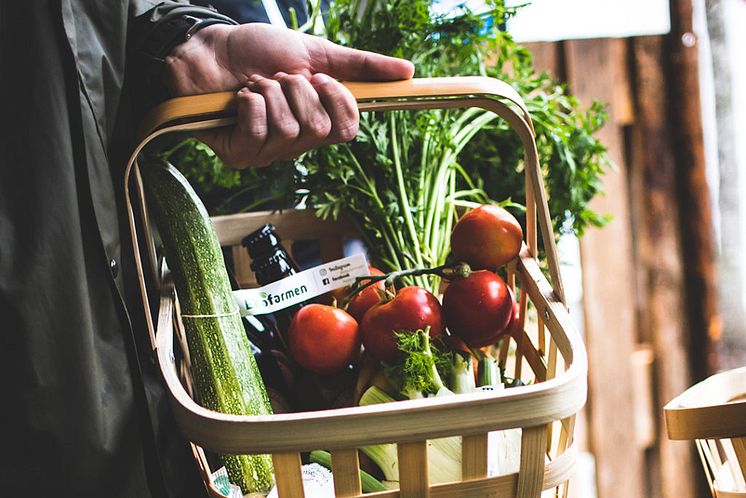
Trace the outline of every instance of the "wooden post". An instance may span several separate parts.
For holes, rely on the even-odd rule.
[[[695,381],[703,379],[717,369],[716,350],[714,346],[720,338],[721,328],[717,307],[715,249],[710,198],[705,169],[704,145],[700,98],[698,58],[698,43],[693,31],[693,9],[692,0],[671,0],[671,33],[666,37],[664,50],[670,63],[667,69],[667,90],[670,97],[669,105],[670,123],[675,124],[672,129],[681,207],[680,224],[684,253],[690,347],[690,358]]]
[[[564,80],[565,76],[564,71],[564,56],[562,50],[562,42],[533,42],[521,44],[531,52],[533,61],[533,65],[539,72],[544,71],[548,72],[551,76],[558,80]]]
[[[603,39],[565,42],[566,51],[567,79],[571,93],[587,106],[595,99],[610,103],[608,123],[597,136],[609,148],[609,156],[617,165],[617,171],[609,171],[603,180],[605,195],[595,198],[591,205],[596,212],[613,214],[614,220],[602,229],[589,229],[581,240],[586,338],[589,356],[589,423],[591,448],[596,458],[599,498],[646,496],[644,482],[643,451],[634,444],[634,396],[631,381],[631,359],[637,339],[637,322],[635,311],[632,248],[623,130],[621,125],[629,119],[629,103],[624,101],[629,95],[626,71],[626,41]]]
[[[660,418],[660,406],[682,392],[690,385],[691,377],[687,354],[687,322],[685,306],[684,267],[679,226],[677,180],[677,169],[671,140],[677,123],[669,119],[666,106],[667,98],[665,73],[661,70],[665,60],[662,37],[645,37],[632,40],[632,59],[635,77],[636,118],[631,139],[631,156],[630,165],[633,195],[632,199],[636,240],[640,297],[641,339],[653,345],[655,355],[656,419]],[[669,498],[695,498],[696,494],[693,474],[698,465],[694,459],[692,446],[669,441],[663,425],[659,423],[656,449],[648,460],[649,468],[660,468],[660,472],[651,473],[651,488],[653,495]]]
[[[719,368],[724,369],[737,367],[743,364],[743,352],[746,348],[746,308],[743,301],[743,291],[746,280],[741,273],[745,237],[741,230],[731,228],[743,226],[743,173],[739,171],[738,146],[743,131],[736,127],[736,108],[733,104],[735,90],[731,76],[734,63],[729,50],[726,14],[727,0],[706,0],[707,22],[714,83],[717,142],[717,156],[719,179],[717,202],[718,202],[719,225],[724,228],[717,233],[719,250],[718,271],[720,275],[727,275],[727,278],[720,278],[717,284],[723,335],[718,348]]]

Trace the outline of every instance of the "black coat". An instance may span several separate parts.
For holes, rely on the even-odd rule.
[[[0,1],[0,93],[3,124],[0,136],[0,400],[0,496],[83,497],[205,496],[187,443],[177,432],[164,397],[159,375],[152,363],[140,309],[123,210],[123,167],[139,112],[151,99],[140,83],[145,80],[132,63],[132,33],[139,17],[156,3],[143,0],[85,0],[38,1]]]

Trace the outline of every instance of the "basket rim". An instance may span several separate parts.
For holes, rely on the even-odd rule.
[[[553,295],[551,287],[525,246],[517,267],[525,272],[523,280],[537,309],[546,305],[546,326],[559,332],[558,348],[568,364],[565,371],[557,373],[556,377],[532,385],[485,393],[468,394],[366,406],[284,414],[260,415],[235,415],[216,412],[197,404],[188,394],[178,378],[173,358],[173,282],[164,281],[158,322],[157,351],[158,362],[167,385],[175,418],[190,441],[213,451],[228,453],[268,453],[312,450],[321,447],[353,447],[397,441],[404,442],[522,427],[535,427],[566,418],[578,412],[585,403],[587,392],[585,350],[566,309]],[[348,436],[360,432],[360,427],[367,427],[365,435]]]
[[[683,440],[740,437],[746,435],[746,399],[738,399],[746,394],[746,367],[741,367],[716,374],[692,386],[668,403],[664,408],[667,430],[669,439]]]

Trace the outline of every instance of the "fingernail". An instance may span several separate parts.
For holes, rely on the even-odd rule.
[[[250,90],[248,88],[244,87],[237,92],[238,97],[239,96],[245,96],[249,94],[250,94]]]

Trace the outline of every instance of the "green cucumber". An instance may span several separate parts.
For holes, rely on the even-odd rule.
[[[158,229],[166,259],[173,276],[183,315],[192,315],[183,319],[192,363],[192,374],[199,402],[209,409],[224,413],[244,415],[263,415],[272,413],[269,399],[251,350],[233,297],[218,239],[206,209],[188,182],[176,168],[166,163],[150,163],[141,168],[150,214]],[[274,480],[270,455],[226,455],[222,457],[232,483],[241,487],[243,493],[270,491]]]

